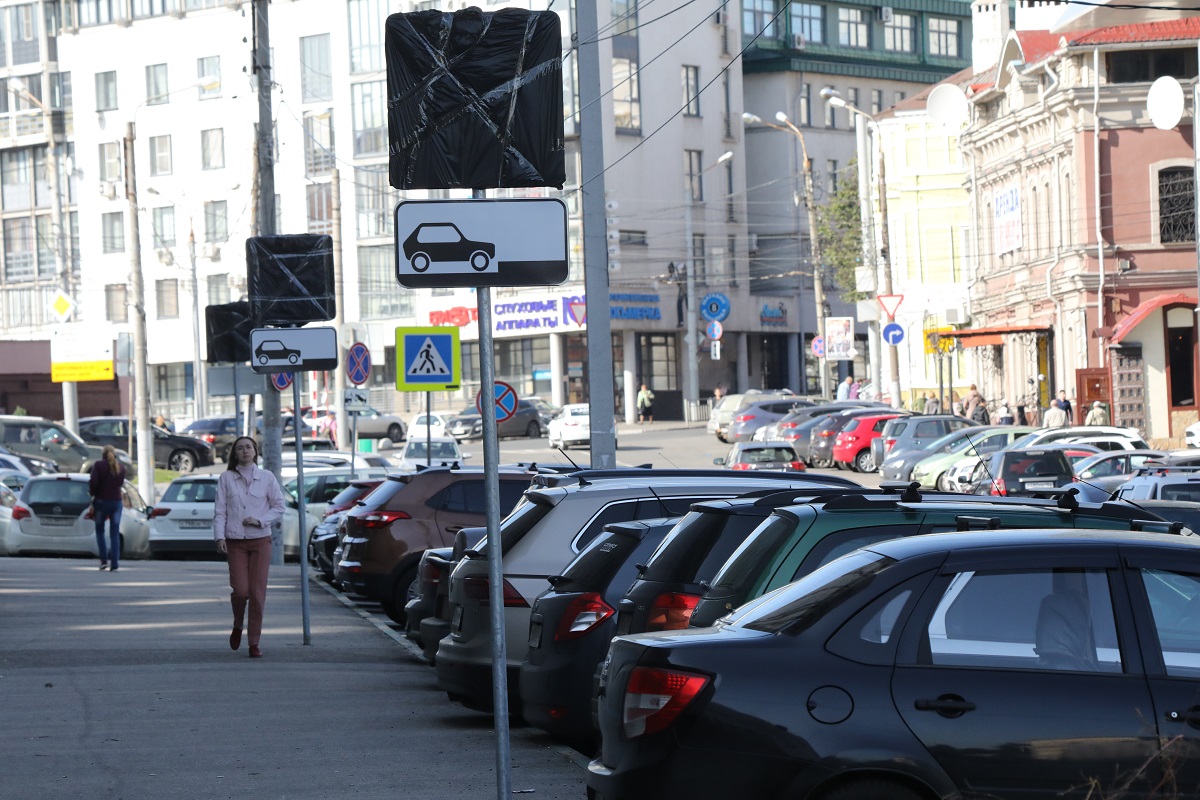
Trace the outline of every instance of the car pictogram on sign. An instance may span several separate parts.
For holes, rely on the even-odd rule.
[[[255,359],[264,366],[272,362],[281,363],[297,364],[302,356],[301,351],[289,348],[278,340],[265,340],[259,344],[255,351]]]
[[[416,273],[425,273],[433,263],[452,262],[467,262],[475,272],[494,271],[495,244],[470,240],[452,222],[439,223],[425,223],[417,226],[403,243],[403,253]]]

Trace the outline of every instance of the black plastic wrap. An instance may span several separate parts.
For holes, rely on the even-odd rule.
[[[218,305],[210,305],[205,308],[205,321],[207,341],[207,353],[206,362],[211,363],[221,363],[230,362],[241,363],[249,361],[251,356],[250,333],[254,326],[250,310],[250,302],[239,301],[231,303]]]
[[[328,235],[295,234],[251,237],[246,240],[247,281],[251,315],[258,327],[270,325],[288,326],[334,319],[336,311],[332,240]]]
[[[390,182],[397,189],[561,187],[565,181],[563,96],[560,21],[557,13],[509,9],[487,13],[473,7],[451,13],[434,10],[390,15],[386,22],[385,51],[387,64]]]

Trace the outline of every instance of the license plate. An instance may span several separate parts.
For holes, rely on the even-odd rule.
[[[463,615],[463,608],[461,605],[457,605],[453,611],[451,623],[452,629],[457,630],[461,630]]]
[[[528,643],[528,647],[535,649],[540,647],[540,642],[543,624],[539,622],[531,622]]]
[[[73,526],[77,519],[76,517],[58,516],[44,516],[40,519],[43,525],[49,527],[68,527]]]
[[[211,527],[211,523],[206,520],[179,520],[177,523],[178,527],[182,529],[203,529]]]
[[[1027,489],[1036,490],[1049,490],[1055,488],[1055,483],[1042,481],[1040,482],[1030,482],[1025,485]]]

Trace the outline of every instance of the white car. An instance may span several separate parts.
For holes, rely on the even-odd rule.
[[[971,455],[963,458],[955,462],[945,473],[945,486],[951,491],[965,493],[973,475],[982,458],[977,455]]]
[[[372,453],[354,453],[333,450],[329,451],[304,452],[303,465],[306,472],[334,469],[347,468],[352,464],[359,471],[376,468],[388,468],[395,465],[387,455]],[[285,447],[281,455],[281,477],[285,481],[295,478],[297,474],[297,467],[295,449],[289,450]]]
[[[444,436],[430,438],[410,438],[400,453],[392,458],[391,463],[394,467],[407,471],[415,471],[419,468],[455,462],[461,463],[472,456],[471,452],[462,452],[458,443],[453,437]]]
[[[0,482],[0,554],[5,553],[7,532],[12,516],[12,510],[17,501],[17,494],[7,486]]]
[[[31,476],[11,510],[11,518],[4,534],[4,551],[13,555],[24,553],[43,553],[97,557],[99,553],[94,520],[90,512],[91,500],[88,489],[89,475],[77,473]],[[122,558],[143,558],[149,556],[147,507],[134,486],[127,481],[123,488],[124,507],[120,524]]]
[[[1189,425],[1185,430],[1185,443],[1188,448],[1200,448],[1200,422]]]
[[[565,404],[547,426],[547,438],[550,449],[567,449],[573,445],[582,445],[586,446],[590,444],[590,418],[589,404]]]
[[[454,414],[442,412],[432,412],[428,414],[420,413],[413,416],[408,427],[408,440],[411,441],[416,439],[425,440],[427,436],[438,437],[446,436],[446,426]]]
[[[1109,437],[1125,440],[1131,446],[1122,449],[1145,449],[1149,446],[1142,438],[1140,433],[1136,428],[1111,426],[1068,426],[1053,428],[1041,428],[1032,432],[1012,443],[1009,449],[1022,449],[1070,440],[1080,443],[1089,443],[1097,437]],[[1114,449],[1111,445],[1101,449]]]

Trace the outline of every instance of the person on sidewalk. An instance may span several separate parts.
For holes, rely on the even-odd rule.
[[[927,394],[921,413],[928,415],[940,413],[940,405],[934,392],[930,391]]]
[[[655,397],[654,393],[648,388],[646,384],[642,384],[636,400],[636,404],[638,411],[639,421],[653,423],[653,405]]]
[[[1073,408],[1071,402],[1067,397],[1066,390],[1062,390],[1060,389],[1058,393],[1059,404],[1067,417],[1068,425],[1074,424]]]
[[[1042,427],[1048,428],[1063,427],[1067,426],[1068,422],[1066,414],[1062,409],[1058,399],[1053,399],[1049,410],[1045,414]]]
[[[1086,416],[1084,426],[1105,426],[1110,424],[1108,412],[1103,402],[1099,401],[1094,401],[1091,409]]]
[[[282,490],[273,474],[257,466],[258,448],[253,438],[242,436],[232,444],[229,467],[219,478],[214,513],[213,529],[218,551],[227,555],[230,579],[233,626],[229,641],[232,650],[240,648],[245,610],[249,604],[248,640],[250,658],[261,658],[260,640],[272,543],[271,526],[283,516],[285,506]]]
[[[124,467],[117,461],[114,446],[104,445],[101,458],[92,466],[89,479],[89,488],[100,562],[99,570],[118,571],[120,551],[120,524],[123,508],[123,488],[125,477]],[[105,525],[108,521],[108,543],[106,547]]]
[[[848,400],[850,389],[853,379],[848,375],[838,386],[836,394],[836,400],[841,401]]]

